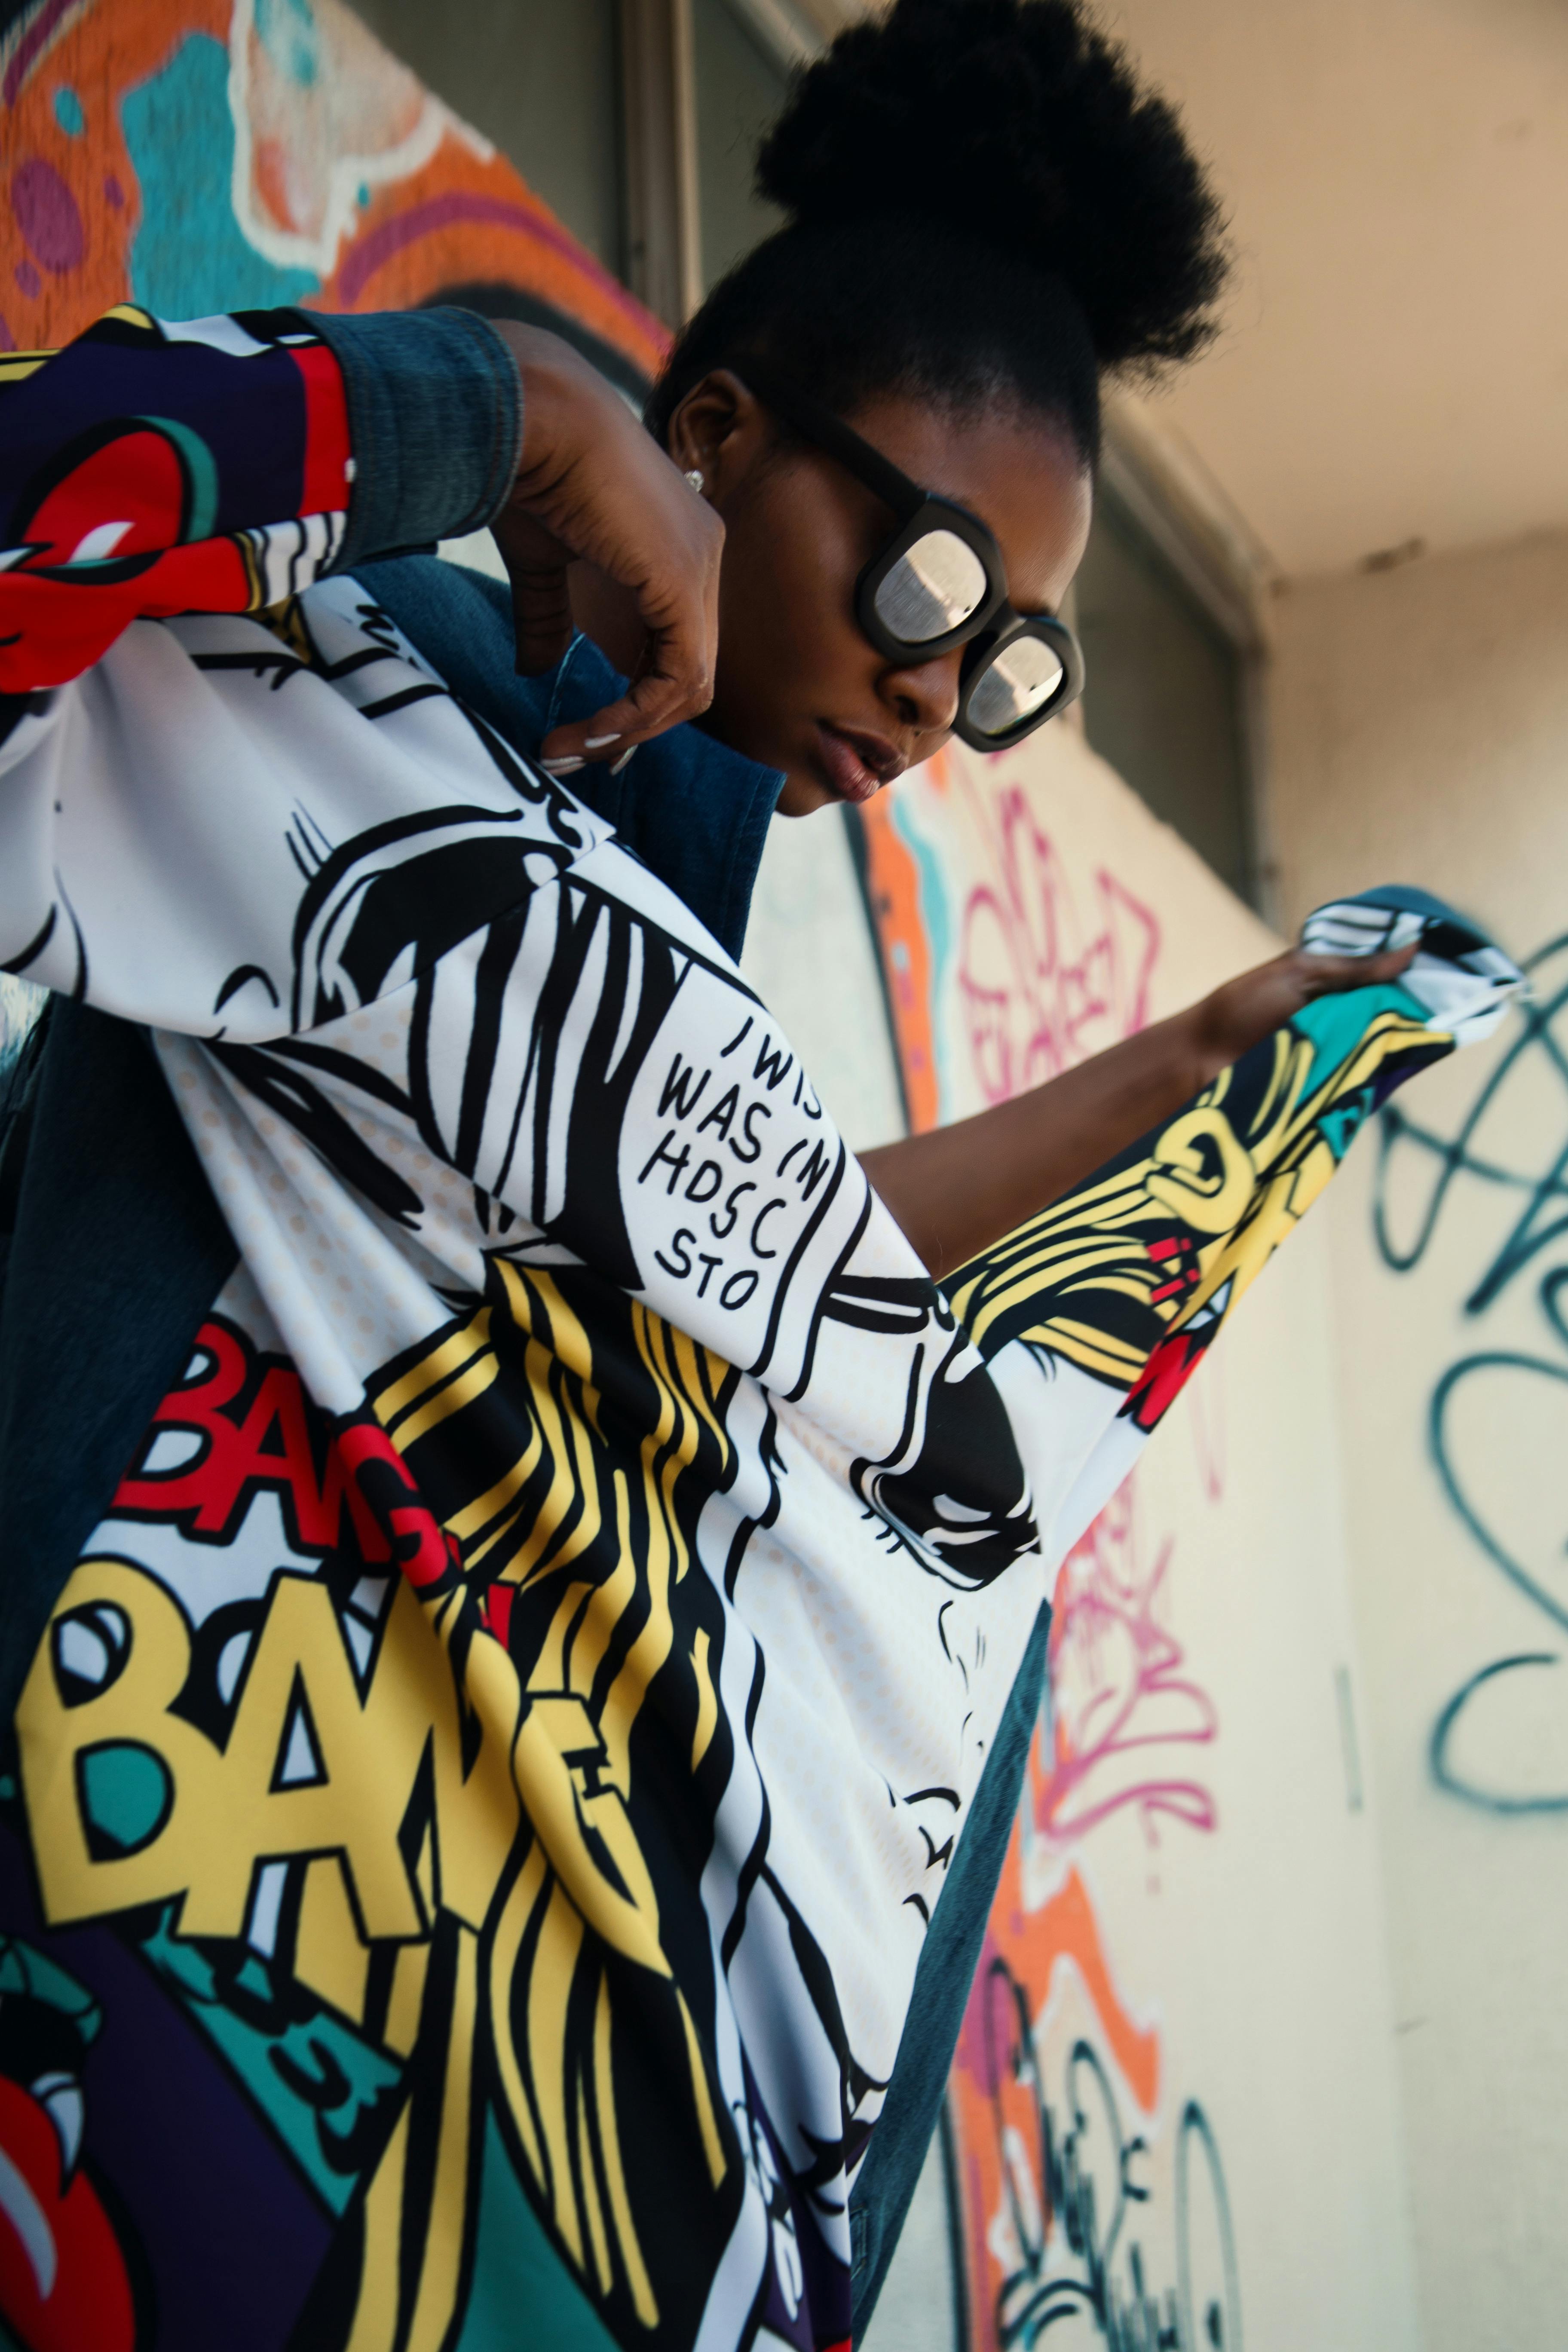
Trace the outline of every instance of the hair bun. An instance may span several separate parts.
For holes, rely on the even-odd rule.
[[[984,240],[1030,271],[1058,275],[1078,298],[1101,367],[1186,359],[1213,334],[1211,307],[1226,272],[1219,205],[1170,105],[1143,89],[1126,54],[1093,27],[1079,0],[900,0],[885,17],[851,27],[805,72],[758,155],[758,190],[803,226],[842,224],[875,215],[923,218]]]

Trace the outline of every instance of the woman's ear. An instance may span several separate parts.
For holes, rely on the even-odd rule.
[[[682,472],[698,471],[703,476],[704,496],[720,508],[754,467],[771,441],[771,426],[765,411],[741,377],[726,368],[710,372],[689,390],[671,414],[667,436],[668,454]]]

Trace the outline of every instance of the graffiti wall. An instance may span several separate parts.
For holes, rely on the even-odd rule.
[[[129,299],[171,319],[287,304],[353,312],[459,299],[486,310],[506,305],[568,321],[612,373],[634,382],[658,364],[664,331],[567,232],[505,158],[435,100],[339,0],[37,0],[0,13],[0,163],[7,207],[0,298],[0,350],[53,347],[113,303]]]
[[[900,2252],[878,2340],[886,2347],[1060,2346],[1390,2352],[1414,2344],[1377,1882],[1357,1743],[1358,1685],[1346,1602],[1322,1235],[1315,1219],[1281,1256],[1163,1428],[1136,1477],[1065,1562],[1029,1775],[953,2074],[945,2150]],[[0,348],[54,344],[121,299],[177,318],[247,304],[367,310],[450,299],[557,320],[628,386],[657,364],[663,333],[535,197],[514,166],[437,102],[334,0],[0,0]],[[759,894],[749,965],[799,1040],[850,1140],[863,1144],[996,1102],[1162,1015],[1268,948],[1260,928],[1065,726],[993,762],[958,752],[910,779],[851,833],[831,819],[776,829]],[[1450,1161],[1413,1129],[1401,1150],[1432,1181]],[[3,1001],[0,1053],[26,1010]]]
[[[1426,1409],[1426,1434],[1434,1479],[1451,1515],[1482,1562],[1522,1597],[1538,1630],[1533,1648],[1494,1635],[1486,1654],[1443,1701],[1433,1718],[1427,1753],[1433,1782],[1446,1795],[1496,1817],[1568,1813],[1568,1759],[1560,1706],[1531,1699],[1530,1685],[1563,1663],[1559,1645],[1568,1628],[1568,1587],[1562,1570],[1561,1512],[1549,1482],[1520,1481],[1511,1460],[1521,1432],[1531,1432],[1543,1461],[1561,1459],[1565,1429],[1562,1391],[1568,1380],[1568,936],[1554,938],[1525,959],[1536,1000],[1466,1097],[1428,1121],[1388,1108],[1382,1116],[1370,1234],[1382,1265],[1397,1276],[1419,1276],[1436,1254],[1445,1224],[1481,1225],[1458,1306],[1465,1339],[1437,1372]]]
[[[58,347],[117,302],[132,300],[170,320],[289,304],[334,311],[368,311],[448,302],[554,326],[633,394],[655,373],[668,339],[663,328],[566,229],[506,157],[432,96],[339,0],[0,0],[0,352]],[[0,1071],[37,1012],[36,992],[0,974]]]

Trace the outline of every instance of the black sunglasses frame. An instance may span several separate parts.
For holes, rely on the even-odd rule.
[[[1072,629],[1053,614],[1020,614],[1007,599],[1005,569],[994,535],[980,519],[952,501],[922,488],[841,420],[765,366],[746,362],[746,380],[758,397],[786,423],[872,490],[899,518],[892,536],[858,574],[855,591],[856,621],[868,640],[888,659],[903,662],[930,660],[963,645],[971,646],[961,667],[959,703],[952,730],[969,747],[987,752],[1009,749],[1068,706],[1083,690],[1085,663]],[[938,530],[951,533],[972,550],[984,570],[987,591],[978,608],[962,625],[933,638],[908,642],[889,630],[877,609],[876,595],[893,568],[920,539]],[[988,733],[969,721],[972,698],[996,656],[1026,635],[1043,640],[1062,666],[1062,682],[1046,705],[1002,733]]]

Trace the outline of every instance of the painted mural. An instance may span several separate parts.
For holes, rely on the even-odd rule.
[[[1191,1595],[1232,1497],[1236,1445],[1216,1360],[1173,1415],[1164,1459],[1179,1460],[1184,1502],[1142,1469],[1065,1561],[1028,1778],[954,2070],[949,2112],[969,2352],[1036,2344],[1237,2352],[1264,2276],[1244,2210],[1249,2182],[1236,2150],[1237,2106],[1210,2061],[1218,2042],[1173,2030],[1175,1997],[1208,1956],[1164,1957],[1128,1932],[1126,1892],[1209,1885],[1234,1831],[1222,1785],[1234,1729],[1220,1692],[1212,1615],[1200,1621]],[[243,305],[367,311],[450,299],[555,320],[629,389],[658,367],[665,331],[565,231],[511,164],[436,100],[336,0],[0,0],[0,350],[56,345],[123,299],[176,319]],[[1237,968],[1247,919],[1114,799],[1114,781],[1093,780],[1090,814],[1069,838],[1054,811],[1055,752],[1041,743],[993,762],[954,751],[871,805],[853,834],[909,1125],[919,1129],[1003,1099],[1131,1034],[1194,990],[1189,935],[1206,925]],[[27,1996],[68,2015],[82,2053],[98,2030],[72,1986],[26,1983]],[[1393,1140],[1446,1184],[1450,1139],[1408,1128]],[[26,1022],[26,1003],[0,992],[0,1060]],[[1407,2338],[1373,2316],[1357,2344],[1386,2352]],[[1343,1941],[1345,1973],[1364,1972],[1370,1932]],[[1357,2147],[1376,2151],[1376,2103],[1353,2126]],[[1277,1318],[1296,1274],[1289,1267],[1259,1310]],[[1270,1986],[1258,1990],[1256,2039],[1274,2031]],[[1313,2338],[1279,2334],[1269,2352],[1298,2352]],[[1363,2084],[1379,2063],[1349,2041]],[[1536,1205],[1554,1216],[1560,1171]],[[1357,2207],[1380,2211],[1357,2175]]]
[[[668,331],[567,230],[506,157],[433,97],[340,0],[0,0],[0,352],[59,347],[113,305],[129,299],[168,320],[288,304],[341,313],[422,307],[446,301],[555,326],[632,394],[658,371]],[[0,975],[0,1071],[13,1056],[38,1009],[37,992]]]
[[[571,236],[506,158],[436,100],[340,0],[0,0],[0,352],[58,347],[113,305],[128,299],[170,320],[288,304],[340,312],[411,308],[448,300],[556,325],[629,391],[656,371],[668,337],[661,325]],[[37,992],[0,975],[0,1071],[13,1055],[37,1010]]]
[[[37,0],[0,14],[0,167],[7,212],[0,286],[0,350],[57,347],[116,302],[130,299],[167,319],[291,304],[342,312],[411,308],[459,295],[472,307],[499,308],[521,297],[531,315],[556,316],[613,373],[633,385],[658,367],[665,331],[573,237],[503,156],[427,92],[340,0]]]
[[[1122,1989],[1094,1898],[1087,1857],[1092,1832],[1121,1807],[1136,1813],[1153,1853],[1171,1825],[1212,1833],[1218,1815],[1197,1754],[1218,1735],[1216,1708],[1189,1671],[1162,1601],[1172,1538],[1145,1559],[1138,1541],[1136,1494],[1130,1484],[1069,1554],[1058,1577],[1048,1676],[1017,1821],[965,2021],[950,2093],[967,2293],[967,2341],[975,2352],[1005,2352],[1076,2319],[1079,2341],[1121,2347],[1239,2347],[1243,2336],[1235,2232],[1217,2136],[1198,2099],[1172,2095],[1162,2033]]]
[[[856,815],[866,895],[880,950],[910,1127],[920,1132],[969,1108],[971,1085],[989,1105],[1041,1083],[1142,1027],[1149,1017],[1149,989],[1162,939],[1158,917],[1103,867],[1095,871],[1087,900],[1076,888],[1025,784],[1014,778],[999,788],[976,772],[978,761],[952,746],[921,771],[918,787],[874,801]],[[957,899],[948,881],[936,830],[921,821],[922,801],[946,811],[984,845],[984,876]],[[962,1033],[953,1046],[945,1042],[943,1014],[951,990]],[[965,1084],[953,1066],[955,1053],[963,1060]]]

